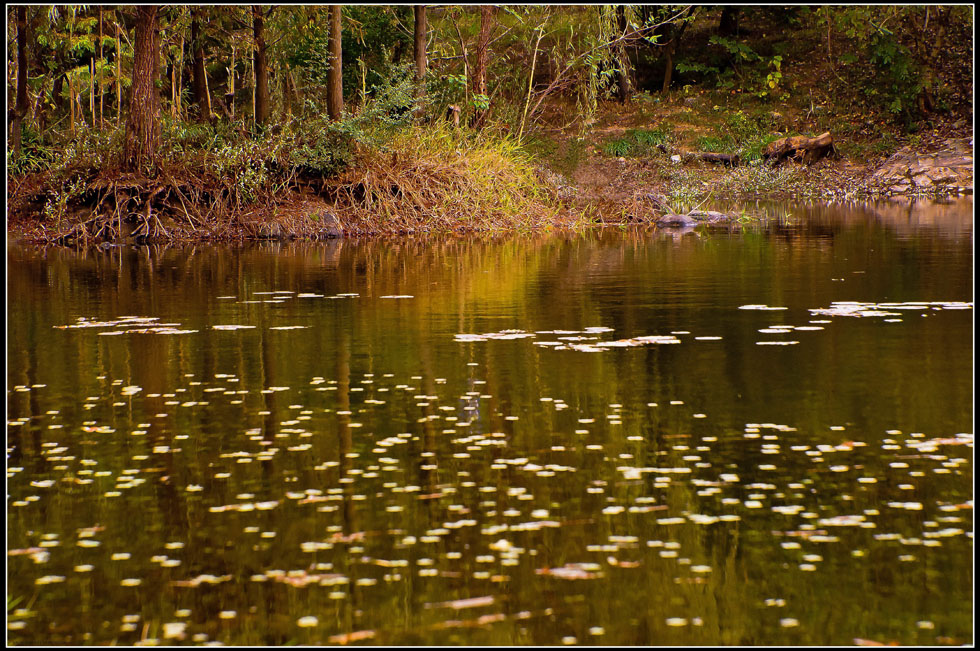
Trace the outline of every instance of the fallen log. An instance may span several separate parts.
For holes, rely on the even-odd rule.
[[[826,132],[818,136],[812,138],[804,136],[797,136],[782,138],[771,143],[767,146],[762,155],[765,160],[770,161],[773,168],[789,158],[809,165],[834,152],[833,140],[830,132]]]
[[[706,152],[694,152],[687,155],[690,156],[689,157],[706,162],[721,163],[729,167],[737,166],[740,161],[738,154],[726,154]]]
[[[692,152],[682,151],[673,155],[672,158],[676,163],[682,160],[689,161],[700,161],[716,163],[721,163],[728,167],[737,166],[740,162],[740,158],[738,154],[727,154],[707,152]],[[662,145],[658,145],[658,149],[664,153],[669,153],[666,147]]]

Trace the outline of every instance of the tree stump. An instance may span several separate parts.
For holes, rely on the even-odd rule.
[[[804,136],[798,136],[782,138],[769,144],[763,153],[763,158],[771,162],[773,167],[791,157],[795,160],[809,165],[821,159],[834,151],[832,136],[830,132],[826,132],[818,136],[811,138]]]

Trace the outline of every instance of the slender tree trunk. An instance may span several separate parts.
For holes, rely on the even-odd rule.
[[[14,115],[11,122],[12,134],[12,147],[15,155],[19,155],[21,151],[22,139],[22,130],[23,118],[27,115],[28,107],[27,79],[28,73],[27,52],[28,30],[26,18],[26,7],[19,6],[16,13],[17,31],[17,77],[16,100]]]
[[[103,65],[104,61],[103,50],[104,25],[103,16],[103,8],[100,4],[98,12],[99,38],[98,55],[99,64],[98,71],[98,93],[99,97],[98,101],[99,109],[99,125],[102,126],[104,121],[104,103],[103,80]]]
[[[287,67],[287,74],[289,78],[289,83],[293,90],[298,112],[302,114],[304,110],[304,105],[299,86],[298,85],[291,69]]]
[[[169,77],[170,85],[170,106],[169,106],[171,117],[176,119],[176,101],[177,93],[176,70],[176,62],[171,59],[168,64],[168,70],[165,77]]]
[[[459,43],[460,51],[462,58],[464,73],[464,79],[470,80],[469,63],[468,55],[465,41],[460,30],[454,13],[450,12]],[[464,89],[464,101],[467,106],[469,104],[470,84],[468,83]],[[456,106],[456,117],[458,123],[458,114],[459,108]]]
[[[482,5],[480,9],[481,21],[474,70],[472,91],[474,96],[479,96],[482,103],[488,102],[487,81],[486,77],[489,55],[489,43],[493,25],[494,6]],[[478,108],[475,112],[473,117],[472,126],[479,129],[483,126],[489,113],[489,106],[485,108]]]
[[[122,57],[121,48],[121,29],[118,22],[115,23],[116,31],[116,85],[117,107],[117,115],[116,124],[118,128],[121,121],[122,106],[121,89],[121,61]]]
[[[68,76],[64,71],[64,63],[63,58],[60,53],[56,53],[56,68],[52,72],[54,73],[52,95],[54,101],[56,113],[61,113],[64,109],[64,100],[63,95],[64,85]]]
[[[89,106],[92,117],[92,125],[94,129],[97,123],[96,104],[96,92],[95,75],[96,71],[95,58],[94,53],[90,61],[90,95]]]
[[[268,119],[270,111],[269,104],[268,68],[266,46],[264,32],[264,23],[263,6],[253,6],[253,33],[255,44],[253,67],[256,81],[255,86],[255,124],[264,125]]]
[[[200,8],[191,8],[191,50],[193,54],[192,83],[194,98],[198,108],[198,120],[207,122],[211,120],[210,104],[208,96],[203,41],[200,25]]]
[[[417,4],[414,8],[414,55],[416,71],[415,72],[416,81],[421,84],[425,78],[427,66],[426,46],[427,28],[426,6]]]
[[[213,114],[213,110],[208,79],[206,73],[206,67],[205,65],[204,78],[204,97],[206,101],[206,107],[201,107],[206,109],[206,121],[210,122]],[[206,60],[204,62],[206,65]]]
[[[632,96],[633,92],[633,86],[630,73],[630,63],[625,43],[622,42],[617,45],[617,60],[619,96],[620,101],[624,103],[628,101]],[[620,35],[626,33],[628,26],[625,13],[625,7],[619,4],[616,9],[617,23],[617,27]]]
[[[532,57],[532,63],[528,80],[528,88],[519,130],[517,138],[518,145],[521,145],[533,88],[536,63],[539,46],[544,34],[543,25],[537,28],[537,36]]]
[[[663,94],[669,91],[672,80],[674,45],[673,41],[668,44],[666,54],[665,72],[663,81],[662,90]]]
[[[183,84],[183,76],[185,65],[184,47],[185,43],[184,35],[182,33],[180,41],[180,45],[178,57],[177,73],[176,114],[179,120],[183,114],[182,108]]]
[[[73,71],[69,65],[69,69],[65,72],[68,80],[69,92],[70,123],[69,132],[73,137],[75,134],[75,128],[76,116],[75,112],[76,104],[76,92]],[[76,11],[76,7],[70,7],[72,20],[68,24],[69,32],[69,42],[73,41],[73,30],[75,21]]]
[[[36,125],[39,141],[44,143],[44,134],[47,127],[47,109],[45,100],[44,102],[46,84],[46,80],[42,79],[33,113],[33,120]]]
[[[226,102],[229,113],[229,119],[233,121],[235,116],[235,94],[236,90],[235,86],[236,54],[236,48],[232,45],[231,54],[231,64],[229,69],[228,67],[229,77],[229,86],[226,95]]]
[[[289,93],[289,86],[288,67],[284,73],[282,66],[280,66],[277,77],[280,81],[282,101],[282,110],[287,116],[291,116],[292,112],[292,108]]]
[[[134,45],[134,60],[129,112],[126,127],[123,152],[123,166],[133,172],[145,166],[154,164],[160,135],[159,112],[160,104],[155,82],[157,78],[160,52],[160,36],[157,21],[159,6],[151,5],[139,5],[137,11]]]
[[[342,82],[342,46],[341,5],[331,5],[329,11],[329,56],[330,68],[328,78],[328,95],[327,100],[329,117],[333,120],[339,120],[343,114],[344,104]]]
[[[70,119],[70,131],[71,135],[75,135],[75,123],[76,119],[75,112],[76,101],[75,96],[76,95],[74,85],[74,75],[69,71],[68,75]]]
[[[664,78],[662,92],[666,93],[669,91],[672,80],[672,76],[674,65],[674,55],[676,54],[677,46],[688,24],[684,21],[679,28],[675,25],[671,25],[669,29],[672,37],[666,46],[666,61]]]

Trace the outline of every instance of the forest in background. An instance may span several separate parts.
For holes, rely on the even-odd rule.
[[[649,152],[672,142],[665,106],[701,97],[699,148],[757,159],[766,145],[783,135],[812,134],[817,123],[850,143],[851,156],[888,154],[937,124],[972,118],[973,7],[967,6],[742,6],[638,5],[570,6],[63,6],[8,6],[8,200],[57,238],[116,239],[127,233],[150,238],[181,232],[232,230],[247,212],[269,222],[296,196],[318,196],[364,232],[532,227],[563,210],[540,168],[570,171],[583,142],[592,142],[612,157]],[[626,111],[641,115],[656,127],[628,130],[615,140],[594,137],[605,116]]]

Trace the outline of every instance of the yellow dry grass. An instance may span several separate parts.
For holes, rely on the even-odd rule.
[[[568,221],[569,217],[539,179],[531,159],[511,141],[492,140],[448,126],[412,127],[397,134],[382,148],[366,148],[359,152],[355,163],[329,183],[327,192],[347,233],[453,232],[533,229]]]

